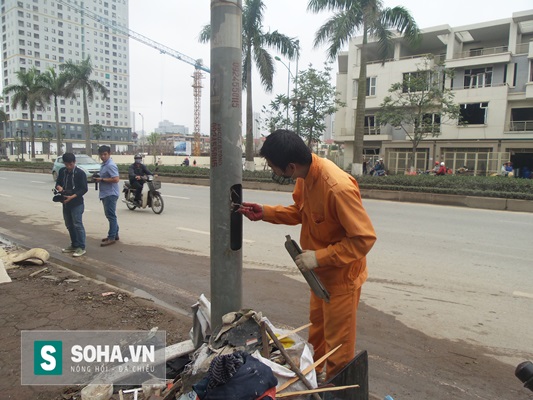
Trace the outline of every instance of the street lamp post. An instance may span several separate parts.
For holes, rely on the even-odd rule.
[[[144,145],[144,118],[143,114],[139,112],[140,117],[141,115],[142,121],[142,125],[141,140],[141,152],[144,152],[143,143]]]
[[[287,89],[287,101],[289,101],[290,97],[290,81],[291,75],[294,78],[292,75],[290,68],[290,61],[288,65],[288,66],[282,61],[280,57],[276,56],[275,55],[275,60],[279,61],[288,70]],[[286,129],[288,129],[289,117],[288,118],[289,111],[289,107],[287,103],[286,112]]]

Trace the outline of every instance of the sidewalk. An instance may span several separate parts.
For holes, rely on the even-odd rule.
[[[0,283],[0,337],[2,338],[0,348],[0,391],[2,399],[30,400],[51,400],[80,399],[80,387],[38,386],[20,386],[20,330],[147,330],[156,327],[167,332],[167,345],[177,343],[188,339],[188,332],[193,321],[186,316],[175,314],[145,299],[133,297],[129,294],[108,285],[97,282],[52,263],[41,266],[28,264],[12,269],[4,259],[12,283]],[[32,277],[30,275],[46,267],[48,269]],[[132,399],[133,395],[124,395],[126,400]],[[118,399],[118,394],[112,397]]]

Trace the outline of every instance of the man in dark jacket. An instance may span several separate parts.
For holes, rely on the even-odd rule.
[[[143,178],[146,175],[153,175],[142,162],[142,155],[137,153],[134,157],[134,163],[130,165],[128,170],[129,180],[131,187],[135,189],[135,196],[134,201],[138,204],[136,205],[142,206],[141,198],[143,186],[145,181]]]
[[[86,252],[86,235],[82,220],[84,209],[84,201],[83,196],[88,190],[86,173],[82,170],[76,167],[76,159],[74,153],[65,153],[63,156],[64,167],[60,169],[56,183],[56,190],[62,194],[63,212],[63,216],[66,227],[69,232],[71,243],[68,247],[62,249],[62,253],[73,253],[73,257],[78,257],[83,256]]]

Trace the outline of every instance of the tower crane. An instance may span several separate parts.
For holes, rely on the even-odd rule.
[[[70,0],[57,0],[57,2],[66,6],[77,12],[83,17],[87,17],[97,22],[110,29],[160,51],[161,54],[166,54],[192,65],[195,69],[193,76],[194,112],[194,130],[193,135],[194,139],[193,150],[193,155],[200,156],[200,133],[201,99],[202,79],[205,77],[202,71],[210,73],[210,69],[203,65],[201,59],[194,59],[184,54],[155,41],[124,26],[119,25],[115,21],[97,14],[86,8],[82,8]]]

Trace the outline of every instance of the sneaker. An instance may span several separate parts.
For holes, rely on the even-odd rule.
[[[86,255],[86,250],[84,249],[78,248],[74,251],[73,256],[74,257],[79,257],[84,255],[85,253]]]
[[[115,242],[117,241],[113,240],[108,239],[108,240],[101,242],[100,246],[101,245],[103,247],[111,245],[117,243]]]
[[[72,253],[76,251],[77,249],[74,247],[70,245],[70,246],[66,247],[68,248],[64,248],[60,251],[62,251],[62,253]]]

